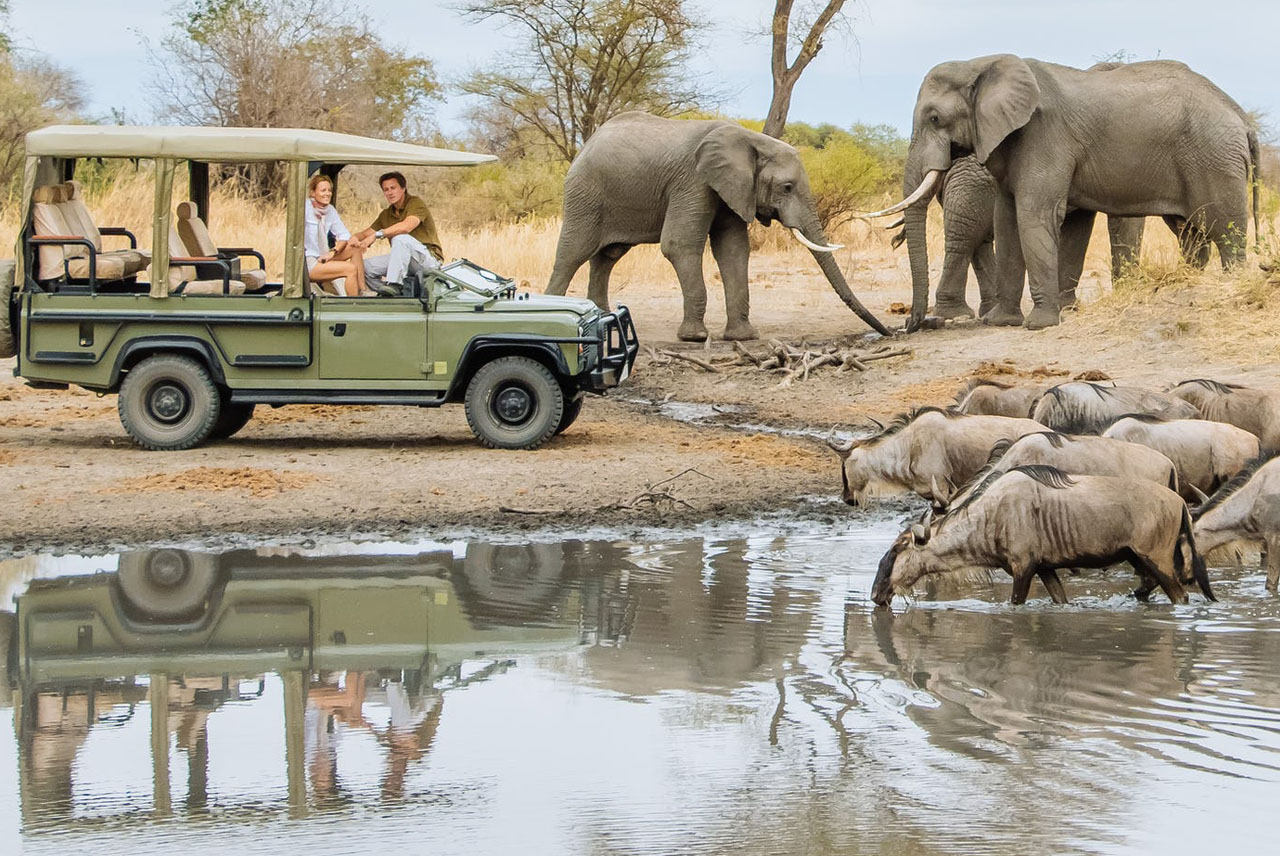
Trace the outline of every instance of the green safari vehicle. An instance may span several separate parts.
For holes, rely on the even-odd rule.
[[[432,406],[462,402],[473,433],[488,447],[534,449],[575,421],[586,393],[602,393],[628,378],[639,347],[627,307],[605,313],[588,300],[519,293],[512,281],[463,258],[406,280],[401,297],[342,297],[321,293],[307,281],[303,236],[305,195],[308,176],[320,171],[335,181],[346,165],[411,166],[467,166],[493,157],[312,130],[215,128],[52,126],[27,135],[20,233],[14,262],[0,262],[0,357],[17,356],[16,374],[38,389],[76,386],[118,395],[121,424],[137,443],[152,450],[179,450],[233,435],[250,420],[257,404],[386,404]],[[274,161],[284,165],[287,199],[283,276],[272,282],[258,247],[218,247],[208,233],[210,164],[231,165]],[[150,230],[151,250],[142,249],[130,228],[95,224],[74,178],[77,160],[119,158],[154,162],[155,202]],[[172,189],[178,168],[187,171],[190,202],[175,205]],[[104,249],[105,237],[129,246]]]

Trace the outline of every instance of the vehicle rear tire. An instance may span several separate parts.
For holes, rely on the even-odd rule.
[[[188,449],[208,439],[218,422],[222,407],[221,397],[207,370],[199,363],[188,357],[173,355],[157,355],[146,358],[129,371],[120,389],[118,408],[122,424],[131,437],[144,448],[163,451]]]
[[[254,413],[255,405],[251,403],[242,403],[232,402],[224,398],[221,403],[221,410],[216,423],[210,434],[210,439],[225,439],[234,435],[247,425]]]
[[[540,363],[527,357],[511,356],[496,359],[482,366],[471,379],[465,395],[465,410],[469,426],[481,442],[490,448],[513,449],[534,449],[541,445],[554,434],[562,419],[565,407],[563,390],[554,375]]]
[[[218,564],[216,556],[177,549],[158,549],[123,553],[119,558],[117,579],[125,605],[142,620],[169,621],[198,618],[204,611],[218,577]]]
[[[579,395],[578,397],[565,402],[563,413],[560,421],[555,431],[556,434],[561,434],[571,426],[576,420],[580,414],[583,406],[584,396]]]

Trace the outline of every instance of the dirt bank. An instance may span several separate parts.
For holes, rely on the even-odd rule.
[[[242,535],[295,537],[306,532],[401,534],[459,527],[501,531],[560,526],[571,528],[698,524],[790,508],[839,492],[837,461],[816,435],[922,404],[943,404],[974,373],[1011,380],[1068,378],[1090,369],[1122,381],[1156,386],[1197,375],[1269,385],[1280,381],[1268,348],[1224,347],[1222,340],[1197,334],[1196,294],[1187,291],[1182,298],[1126,306],[1090,305],[1057,328],[1035,333],[966,323],[896,339],[913,354],[873,363],[866,372],[822,371],[782,389],[778,376],[717,362],[716,374],[679,360],[659,365],[642,355],[632,381],[616,395],[590,401],[577,425],[536,453],[486,451],[472,439],[461,409],[298,407],[264,410],[234,439],[179,453],[151,453],[133,447],[117,421],[114,396],[30,390],[12,377],[13,360],[0,361],[0,491],[8,502],[0,527],[0,553],[99,548],[117,544]],[[797,343],[852,343],[865,331],[814,271],[791,269],[762,259],[753,267],[753,318],[762,337]],[[628,287],[614,297],[632,306],[644,344],[714,360],[734,353],[726,342],[697,347],[673,341],[681,301],[673,281]],[[909,301],[904,258],[850,277],[866,304],[884,318],[890,303]],[[674,422],[657,405],[664,400],[704,403],[714,422],[809,430],[814,436],[777,435],[757,428]],[[718,335],[725,316],[713,281],[708,326]],[[1097,293],[1100,269],[1085,274]]]

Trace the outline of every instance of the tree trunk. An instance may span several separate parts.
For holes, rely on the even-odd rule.
[[[845,0],[828,0],[824,8],[818,13],[800,47],[794,61],[788,65],[787,56],[790,28],[790,16],[794,0],[775,0],[775,10],[772,17],[771,36],[771,68],[773,83],[773,92],[770,106],[763,129],[763,134],[780,139],[784,131],[794,88],[804,70],[822,49],[822,38],[833,21],[840,13]]]

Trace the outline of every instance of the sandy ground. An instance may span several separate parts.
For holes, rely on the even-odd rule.
[[[778,376],[726,365],[715,375],[683,361],[660,366],[643,354],[630,382],[607,397],[590,399],[577,425],[535,452],[488,451],[472,439],[460,406],[438,409],[300,406],[262,409],[246,429],[230,440],[179,453],[152,453],[133,446],[118,422],[115,396],[31,390],[12,376],[13,360],[0,361],[0,491],[7,503],[0,527],[0,554],[101,549],[119,545],[195,539],[225,541],[244,535],[293,538],[326,534],[427,534],[463,529],[497,532],[546,528],[681,526],[738,519],[836,497],[841,482],[836,458],[817,437],[834,427],[854,429],[869,416],[883,417],[920,404],[944,404],[975,373],[1010,380],[1066,379],[1091,370],[1121,381],[1156,386],[1199,375],[1269,386],[1280,381],[1280,371],[1264,348],[1229,347],[1195,334],[1196,294],[1188,293],[1125,308],[1099,304],[1070,315],[1062,326],[1037,333],[965,323],[895,339],[914,350],[909,356],[874,363],[866,373],[819,372],[804,382],[778,389]],[[753,261],[752,317],[762,337],[797,343],[852,342],[866,330],[839,302],[817,270],[759,257]],[[681,306],[673,275],[670,280],[620,288],[613,297],[631,307],[644,345],[681,350],[706,360],[733,353],[731,345],[717,340],[706,347],[673,341]],[[889,304],[910,300],[904,256],[875,268],[855,264],[850,279],[867,306],[892,323]],[[703,403],[727,412],[712,419],[725,424],[688,424],[671,419],[662,401]],[[710,282],[709,328],[718,336],[725,320],[717,282]],[[1087,272],[1081,294],[1097,296],[1110,279],[1094,265]],[[809,429],[811,436],[775,433],[773,429]]]

